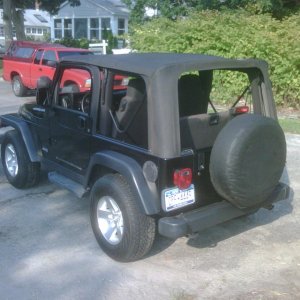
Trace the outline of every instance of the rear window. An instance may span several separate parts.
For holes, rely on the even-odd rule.
[[[60,51],[59,50],[58,55],[60,61],[63,57],[73,56],[88,55],[93,55],[93,53],[92,52],[82,51],[77,51],[79,52],[73,51]]]
[[[17,48],[16,51],[12,54],[14,57],[25,58],[30,58],[32,55],[34,51],[34,49],[29,47],[19,47],[21,48]]]

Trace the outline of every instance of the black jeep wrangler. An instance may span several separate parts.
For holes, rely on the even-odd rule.
[[[103,251],[118,261],[132,261],[141,258],[150,250],[157,232],[166,237],[173,239],[195,233],[208,227],[247,214],[252,213],[263,207],[270,208],[273,202],[288,198],[289,187],[279,182],[286,161],[286,145],[284,135],[278,124],[266,62],[252,59],[238,60],[203,55],[183,54],[149,54],[140,54],[74,57],[63,60],[57,68],[53,81],[46,77],[39,78],[36,103],[24,104],[17,114],[1,115],[1,127],[10,126],[14,129],[7,132],[2,142],[1,153],[3,167],[9,183],[18,188],[27,188],[37,183],[41,166],[47,170],[50,181],[57,183],[72,191],[80,197],[89,195],[91,224],[96,238]],[[63,80],[71,71],[88,77],[83,86],[77,86],[70,81]]]

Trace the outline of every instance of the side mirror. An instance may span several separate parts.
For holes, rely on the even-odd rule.
[[[46,65],[50,67],[55,68],[57,67],[57,62],[55,61],[48,60],[46,64]]]
[[[41,89],[45,89],[45,88],[47,89],[51,87],[52,81],[49,77],[45,76],[41,76],[37,81],[37,90]]]
[[[37,82],[37,86],[36,101],[38,105],[44,105],[47,103],[49,95],[49,90],[52,84],[52,80],[48,77],[47,76],[43,76],[39,78]]]

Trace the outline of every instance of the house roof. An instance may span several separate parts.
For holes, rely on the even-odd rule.
[[[102,10],[104,10],[114,15],[123,15],[128,16],[130,12],[126,5],[122,2],[119,0],[81,0],[81,3],[85,1],[86,2],[88,2],[94,5]],[[61,5],[61,9],[62,8],[68,5],[70,6],[70,3],[67,1]]]
[[[24,25],[27,26],[46,27],[50,27],[50,15],[46,11],[30,9],[26,9],[25,11],[24,9]],[[0,24],[3,24],[3,21],[2,14],[0,14]],[[3,12],[3,9],[0,9],[0,12]]]
[[[126,6],[125,4],[118,0],[92,0],[90,1],[101,7],[104,7],[114,14],[129,14],[129,10]]]
[[[28,9],[26,9],[24,15],[24,20],[25,18],[24,25],[27,26],[33,26],[46,27],[50,27],[50,16],[48,12],[40,10]]]

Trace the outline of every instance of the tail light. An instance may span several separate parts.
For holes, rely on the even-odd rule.
[[[91,88],[91,79],[86,79],[84,86],[86,88]]]
[[[191,168],[183,168],[185,169],[176,170],[174,171],[173,178],[173,183],[180,189],[186,189],[191,185],[192,181],[192,172]]]
[[[249,112],[249,106],[240,106],[232,108],[232,112],[231,110],[232,115],[237,115],[247,113]]]

